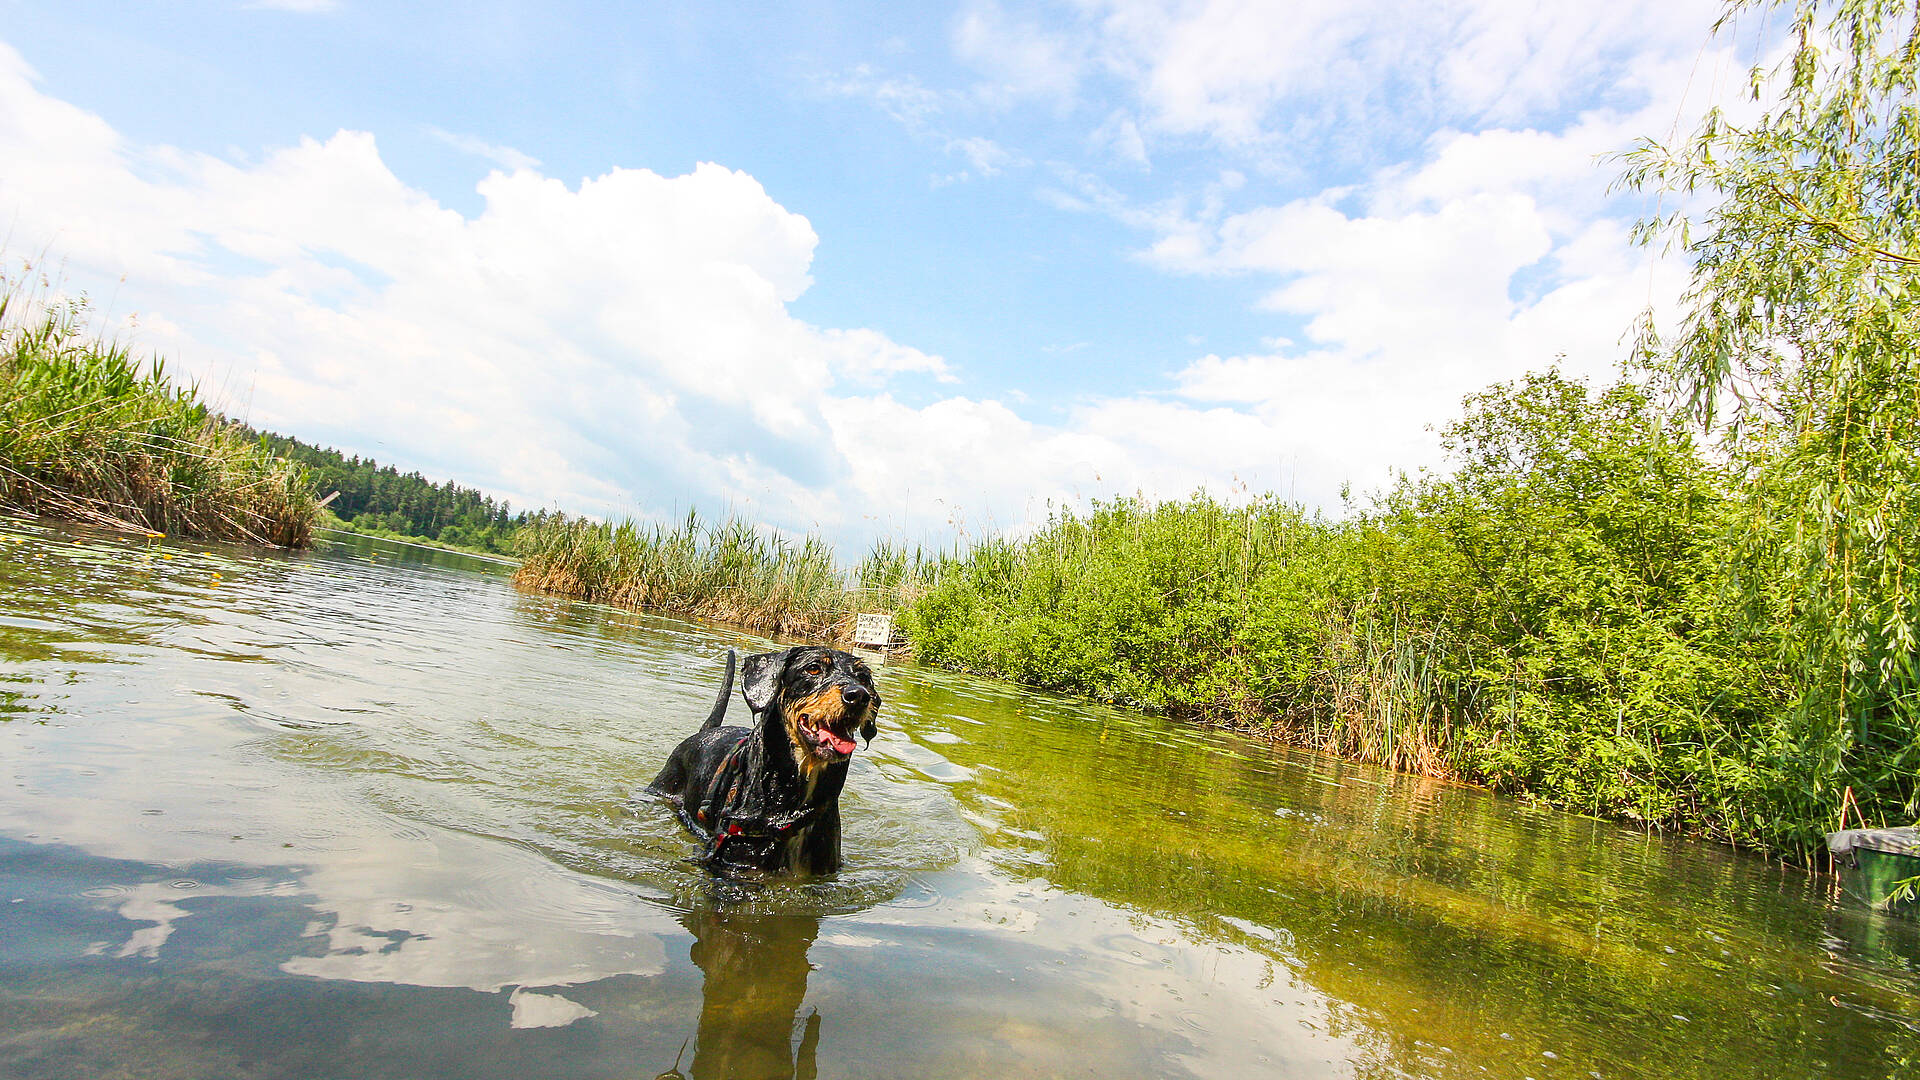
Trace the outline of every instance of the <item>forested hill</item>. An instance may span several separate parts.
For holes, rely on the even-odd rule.
[[[509,503],[451,481],[436,484],[417,472],[401,473],[396,467],[304,443],[298,439],[269,432],[253,432],[275,452],[307,467],[317,498],[339,493],[327,508],[358,531],[427,539],[454,546],[497,552],[508,551],[510,534],[533,517],[525,512],[514,513]]]

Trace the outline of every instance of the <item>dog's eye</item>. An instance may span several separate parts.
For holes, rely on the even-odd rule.
[[[806,674],[813,676],[817,676],[821,674],[822,670],[821,665],[815,664],[805,669]]]

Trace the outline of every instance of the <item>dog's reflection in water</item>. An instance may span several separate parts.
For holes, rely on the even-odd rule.
[[[820,929],[817,915],[763,915],[721,909],[690,912],[680,918],[695,938],[690,957],[704,975],[702,1010],[690,1065],[692,1080],[814,1080],[821,1019],[817,1011],[808,1013],[796,1044],[795,1025],[808,986],[808,952]],[[677,1059],[673,1068],[657,1080],[685,1080]]]

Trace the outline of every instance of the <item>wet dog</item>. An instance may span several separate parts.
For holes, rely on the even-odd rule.
[[[853,654],[827,648],[798,647],[746,657],[741,692],[755,719],[751,727],[722,726],[735,676],[735,654],[730,649],[720,693],[702,728],[678,745],[647,791],[674,805],[683,824],[707,842],[704,861],[723,872],[827,874],[839,868],[841,827],[838,803],[857,735],[868,742],[874,737],[880,700],[867,665]]]

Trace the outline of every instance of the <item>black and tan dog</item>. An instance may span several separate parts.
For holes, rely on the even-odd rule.
[[[827,648],[799,647],[746,657],[742,693],[755,718],[752,728],[721,727],[734,682],[735,654],[729,650],[725,677],[713,710],[699,731],[678,745],[647,791],[673,804],[685,826],[708,842],[705,861],[723,871],[829,873],[840,867],[839,796],[844,785],[856,733],[871,742],[880,700],[867,665],[853,654]]]

